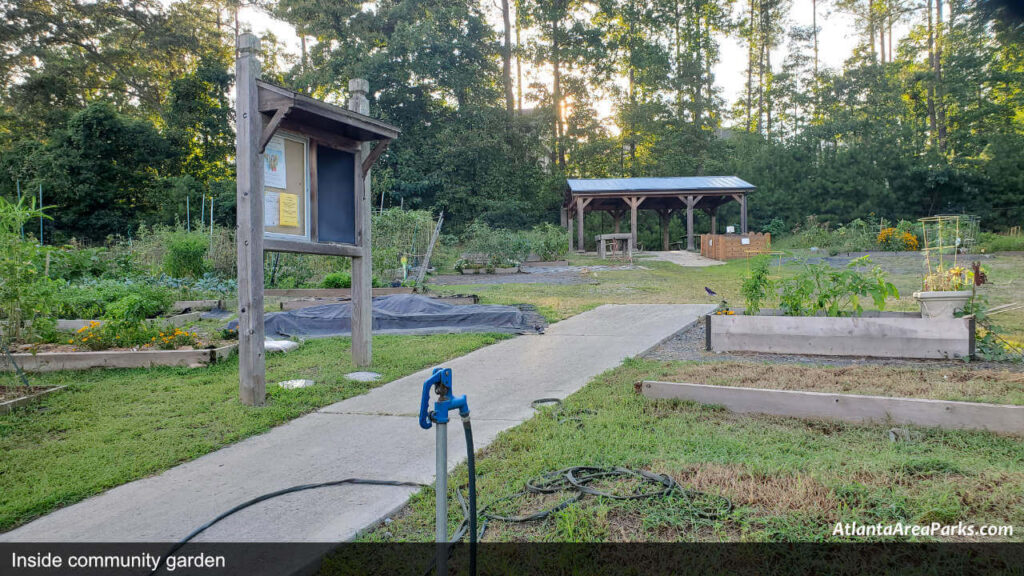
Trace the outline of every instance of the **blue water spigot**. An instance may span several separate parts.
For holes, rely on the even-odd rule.
[[[419,416],[419,423],[422,429],[430,429],[433,422],[445,423],[449,421],[448,414],[451,410],[458,409],[460,416],[465,417],[470,413],[467,400],[465,394],[457,397],[452,397],[452,369],[435,368],[431,376],[423,383]],[[434,410],[429,410],[430,387],[434,387],[438,395],[438,400],[434,406]]]

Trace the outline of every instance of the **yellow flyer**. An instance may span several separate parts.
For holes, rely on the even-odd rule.
[[[286,227],[296,227],[299,225],[298,218],[298,196],[291,194],[281,194],[279,201],[279,226]]]

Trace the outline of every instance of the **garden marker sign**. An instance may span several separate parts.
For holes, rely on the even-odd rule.
[[[247,405],[262,405],[265,399],[264,302],[263,252],[272,251],[352,257],[352,353],[355,366],[365,367],[371,363],[372,277],[369,192],[371,167],[399,132],[397,128],[368,117],[368,81],[355,78],[348,83],[351,96],[348,109],[322,102],[259,79],[259,38],[244,33],[237,39],[236,92],[237,233],[240,384],[240,400]]]

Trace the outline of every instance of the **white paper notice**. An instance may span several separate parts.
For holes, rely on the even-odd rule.
[[[263,155],[264,163],[264,186],[285,189],[287,185],[286,165],[284,140],[278,137],[271,139],[267,145]]]
[[[265,191],[264,198],[264,227],[275,227],[279,225],[279,217],[280,193],[273,191]]]

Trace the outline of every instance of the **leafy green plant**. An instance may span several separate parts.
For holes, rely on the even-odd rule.
[[[886,279],[885,272],[877,265],[865,274],[857,269],[872,263],[867,255],[850,261],[845,268],[836,268],[824,263],[812,264],[801,260],[802,269],[798,274],[783,281],[780,297],[780,306],[786,315],[803,316],[823,313],[828,316],[861,315],[863,311],[862,298],[870,297],[878,310],[884,310],[889,297],[899,298],[899,293],[895,286]]]
[[[769,275],[769,258],[763,255],[755,258],[751,263],[750,273],[744,279],[741,286],[741,292],[745,299],[745,313],[749,315],[756,315],[760,310],[762,305],[768,297],[773,287],[773,282]]]
[[[326,275],[321,283],[321,287],[330,289],[351,288],[351,275],[346,272],[336,272]]]
[[[146,306],[150,308],[146,317],[156,316],[166,311],[174,301],[176,290],[157,281],[151,283],[147,282],[105,279],[107,280],[92,280],[76,284],[65,285],[52,296],[53,310],[57,318],[72,319],[91,319],[107,317],[109,305],[134,294],[146,302]]]
[[[37,263],[38,248],[33,244],[20,238],[21,227],[30,220],[48,217],[41,208],[36,208],[34,201],[27,203],[24,198],[15,203],[0,197],[0,337],[8,341],[30,340],[36,338],[45,323],[43,319],[49,316],[55,284]]]
[[[207,270],[206,256],[208,248],[208,238],[202,234],[198,233],[178,232],[171,237],[163,258],[163,269],[166,274],[173,277],[201,278]]]
[[[105,317],[112,320],[127,322],[139,322],[159,315],[169,308],[171,301],[167,294],[159,291],[147,291],[149,294],[136,292],[127,295],[108,305],[106,310]]]

